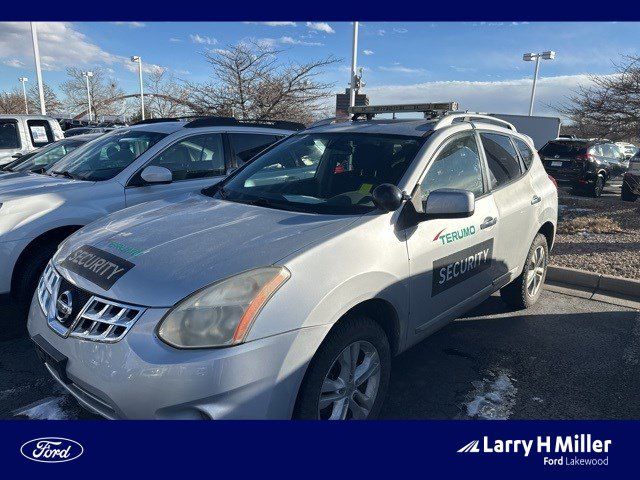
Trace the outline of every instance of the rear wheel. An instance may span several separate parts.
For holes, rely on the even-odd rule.
[[[535,238],[530,248],[525,265],[522,272],[518,278],[500,290],[502,300],[510,306],[517,309],[525,309],[530,307],[536,303],[540,296],[546,276],[548,263],[548,244],[545,236],[539,233]]]
[[[343,319],[329,334],[314,357],[308,369],[299,392],[293,418],[304,419],[329,420],[373,419],[378,415],[386,394],[390,373],[390,351],[389,342],[384,331],[376,322],[365,316],[358,316]]]
[[[634,194],[626,183],[623,183],[622,187],[621,196],[622,200],[625,201],[633,202],[637,200],[638,196],[638,195]]]
[[[598,175],[591,192],[592,196],[596,197],[601,197],[605,184],[605,180],[604,176],[600,175]]]

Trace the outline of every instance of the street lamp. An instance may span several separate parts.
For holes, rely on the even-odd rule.
[[[539,62],[541,58],[545,60],[551,60],[555,59],[556,51],[546,51],[541,53],[526,53],[522,56],[524,61],[535,61],[535,71],[533,81],[529,112],[530,117],[533,113],[534,100],[535,96],[537,79],[539,71]]]
[[[87,94],[88,106],[88,112],[89,122],[93,121],[92,120],[92,113],[91,102],[90,87],[89,78],[94,76],[93,72],[89,71],[85,71],[87,72],[82,72],[82,76],[85,77],[86,83]]]
[[[23,93],[25,105],[25,112],[28,116],[29,113],[28,108],[28,104],[26,91],[26,87],[25,85],[29,78],[25,77],[19,77],[19,81],[21,82],[22,86]]]
[[[139,77],[140,88],[141,110],[141,120],[145,120],[144,97],[143,87],[142,70],[142,64],[140,56],[131,56],[131,62],[138,63]]]
[[[30,22],[31,28],[32,38],[32,42],[33,46],[37,80],[39,93],[41,115],[46,115],[46,109],[44,95],[41,67],[39,49],[38,39],[37,34],[37,26],[35,22]]]
[[[353,23],[352,52],[351,74],[350,81],[350,91],[349,106],[351,107],[355,106],[356,85],[357,69],[357,58],[358,38],[359,22],[355,21]]]

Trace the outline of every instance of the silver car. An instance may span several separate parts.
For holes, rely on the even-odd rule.
[[[124,210],[90,224],[65,241],[43,275],[30,309],[28,329],[50,373],[85,407],[108,418],[207,419],[359,419],[374,418],[380,410],[388,387],[391,359],[499,290],[507,304],[525,309],[539,298],[555,233],[557,217],[557,193],[529,139],[506,122],[479,115],[449,113],[427,120],[375,120],[376,107],[368,107],[367,118],[306,129],[272,146],[217,185],[179,198],[163,199]]]

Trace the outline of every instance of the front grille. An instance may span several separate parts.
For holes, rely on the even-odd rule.
[[[71,337],[98,342],[113,343],[122,339],[137,320],[144,312],[144,308],[120,303],[98,297],[72,284],[58,274],[50,263],[46,268],[38,287],[38,297],[41,307],[47,318],[48,325],[59,335],[65,337]]]

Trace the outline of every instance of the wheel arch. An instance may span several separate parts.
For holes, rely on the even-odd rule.
[[[537,233],[544,235],[547,241],[548,246],[550,252],[554,246],[556,226],[550,221],[546,221],[539,229]]]

